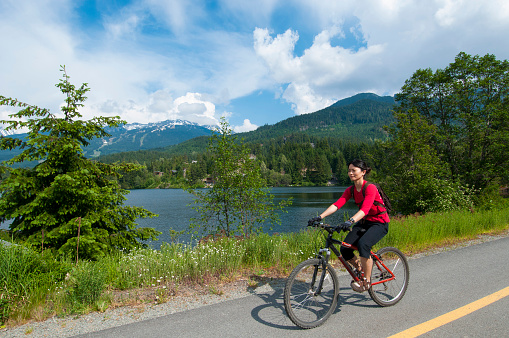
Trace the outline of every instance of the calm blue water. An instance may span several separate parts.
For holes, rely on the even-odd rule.
[[[133,190],[128,196],[127,204],[141,206],[159,215],[159,217],[150,219],[139,219],[137,223],[141,226],[154,228],[162,233],[157,242],[150,243],[151,247],[159,248],[162,242],[170,242],[169,230],[173,229],[177,231],[188,229],[190,217],[197,217],[196,212],[188,205],[192,202],[193,196],[181,190],[173,189],[155,189],[153,190]],[[266,233],[282,233],[299,231],[306,228],[309,219],[319,214],[339,198],[346,187],[284,187],[271,189],[275,202],[293,197],[293,202],[291,206],[286,208],[287,213],[279,213],[281,220],[281,225],[275,225],[271,231],[269,223],[263,227]],[[343,221],[343,212],[348,212],[351,217],[357,210],[357,206],[352,202],[344,206],[341,211],[327,218],[327,223],[335,224]],[[187,234],[178,238],[182,242],[189,242],[191,238]]]
[[[136,222],[143,227],[152,227],[161,232],[158,241],[150,242],[151,247],[158,249],[163,242],[171,242],[169,230],[187,230],[189,225],[189,219],[198,215],[189,205],[193,199],[192,195],[180,189],[151,189],[149,190],[133,190],[127,196],[126,205],[133,205],[142,207],[159,215],[154,218],[140,219]],[[270,225],[264,226],[264,231],[270,233],[282,233],[299,231],[306,228],[308,219],[318,215],[340,197],[346,187],[284,187],[271,189],[275,202],[293,197],[293,204],[285,209],[289,213],[280,213],[281,225],[276,226],[270,231]],[[353,202],[349,202],[340,212],[328,217],[327,223],[334,224],[343,221],[343,212],[348,212],[350,216],[356,212],[357,207]],[[179,238],[179,242],[189,242],[192,238],[188,235],[183,235]],[[0,229],[8,229],[8,224],[0,224]]]

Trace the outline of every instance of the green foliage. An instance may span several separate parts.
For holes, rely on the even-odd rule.
[[[480,193],[494,182],[501,184],[509,182],[509,85],[509,64],[508,60],[498,61],[492,54],[481,57],[460,53],[450,65],[444,69],[439,69],[434,72],[430,69],[419,69],[405,83],[400,92],[395,97],[400,104],[395,110],[396,125],[388,129],[392,139],[386,144],[385,151],[387,158],[383,169],[392,185],[392,194],[396,196],[396,208],[402,212],[451,210],[451,203],[457,203],[460,208],[470,207],[472,189]],[[435,197],[438,201],[432,202]]]
[[[65,275],[71,269],[71,264],[67,261],[58,261],[51,255],[47,253],[41,254],[37,253],[29,248],[17,245],[12,245],[8,247],[0,244],[0,324],[8,319],[12,313],[17,312],[28,314],[30,309],[35,307],[46,301],[45,296],[49,293],[48,290],[54,290],[56,283],[62,281]]]
[[[398,122],[388,130],[394,138],[382,146],[383,155],[386,159],[385,164],[388,168],[386,178],[389,195],[396,211],[406,214],[425,211],[420,203],[424,196],[441,193],[430,190],[435,177],[443,177],[446,173],[435,150],[432,145],[432,141],[437,132],[435,126],[427,124],[415,109],[404,113],[398,111],[394,113]]]
[[[191,220],[191,228],[199,229],[205,235],[222,233],[228,237],[238,234],[246,236],[260,230],[263,223],[268,222],[279,224],[280,220],[275,211],[283,209],[288,203],[284,201],[277,205],[273,204],[273,197],[270,193],[262,177],[259,165],[250,156],[249,150],[243,145],[237,142],[227,122],[223,119],[219,130],[213,134],[210,140],[210,152],[213,158],[212,177],[214,183],[212,188],[204,190],[199,190],[188,188],[187,191],[195,195],[194,208],[200,214],[199,218]]]
[[[492,210],[505,209],[509,208],[509,198],[505,197],[501,195],[500,186],[501,186],[499,182],[494,182],[488,186],[479,194],[474,197],[474,203],[479,209],[484,210]]]
[[[388,234],[376,245],[379,247],[390,246],[394,246],[407,253],[421,252],[429,249],[444,246],[467,239],[474,239],[482,234],[503,231],[509,229],[509,208],[478,212],[464,211],[456,211],[433,213],[428,213],[424,215],[411,215],[396,219],[391,220],[390,228]]]
[[[423,212],[443,212],[459,210],[473,210],[474,205],[475,191],[474,189],[463,186],[458,182],[443,180],[435,178],[432,178],[424,182],[421,186],[423,189],[419,199],[416,204]]]
[[[163,301],[169,291],[177,292],[180,283],[203,283],[215,277],[222,281],[247,273],[263,274],[267,267],[279,273],[287,274],[301,261],[313,257],[324,242],[323,232],[315,229],[304,230],[300,232],[273,235],[257,234],[241,239],[224,237],[201,242],[195,246],[188,246],[177,243],[163,244],[160,250],[141,248],[105,256],[96,261],[79,261],[76,267],[70,260],[59,260],[45,252],[41,254],[23,247],[0,247],[0,294],[2,321],[16,317],[21,319],[68,314],[104,308],[106,302],[101,300],[101,293],[106,289],[127,289],[148,288],[154,291],[154,296]],[[419,252],[465,239],[475,238],[480,234],[507,230],[509,223],[509,207],[477,212],[463,211],[428,213],[423,216],[410,216],[392,220],[389,233],[377,245],[375,249],[385,246],[396,246],[407,254]]]
[[[7,173],[0,184],[0,221],[12,219],[10,230],[35,248],[58,250],[59,253],[88,258],[97,258],[104,255],[109,251],[121,248],[131,248],[142,244],[140,240],[155,238],[159,233],[150,228],[136,228],[135,220],[140,217],[151,217],[155,214],[139,207],[123,206],[127,192],[121,188],[113,178],[119,178],[122,172],[127,172],[141,168],[133,164],[106,164],[89,160],[84,157],[82,149],[94,138],[108,136],[104,126],[115,127],[124,122],[117,117],[96,117],[88,121],[80,120],[81,115],[77,110],[82,107],[88,87],[84,83],[79,89],[70,83],[64,67],[62,67],[63,77],[57,86],[66,96],[66,104],[62,106],[63,117],[58,117],[43,109],[23,103],[17,100],[0,96],[0,104],[22,108],[18,113],[10,115],[11,120],[0,122],[9,126],[5,130],[28,129],[28,137],[23,140],[6,137],[0,138],[0,149],[20,148],[24,150],[1,166],[2,171]],[[13,168],[8,165],[34,160],[41,162],[33,168]]]
[[[84,261],[81,261],[78,265],[73,268],[66,278],[66,289],[69,303],[73,305],[72,307],[73,311],[80,312],[81,309],[95,305],[101,296],[105,288],[107,280],[107,270],[101,264]]]

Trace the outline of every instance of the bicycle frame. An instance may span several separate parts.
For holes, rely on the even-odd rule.
[[[322,263],[322,274],[318,285],[316,295],[321,292],[326,271],[325,267],[329,260],[331,249],[338,258],[342,264],[355,281],[359,282],[360,280],[338,250],[335,245],[336,244],[350,249],[357,250],[357,247],[348,243],[333,238],[334,230],[330,227],[322,226],[328,233],[325,245],[325,248],[320,249],[317,257]],[[380,259],[377,254],[371,251],[371,256],[373,260],[373,265],[377,267],[381,271],[387,271],[390,276],[381,280],[374,282],[372,281],[371,285],[375,285],[388,282],[395,279],[395,275]],[[312,279],[315,281],[316,275],[316,269]],[[325,253],[325,256],[322,254]]]

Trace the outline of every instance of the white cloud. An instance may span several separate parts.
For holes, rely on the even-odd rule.
[[[144,2],[151,14],[161,22],[164,22],[175,33],[179,34],[195,26],[194,21],[206,15],[203,8],[203,3],[200,1],[188,0],[184,1],[176,0],[149,0]]]
[[[321,96],[314,91],[309,85],[305,83],[301,84],[295,83],[291,83],[284,92],[282,97],[287,101],[292,104],[292,108],[296,114],[302,114],[311,113],[324,108],[331,105],[335,102],[333,99],[328,99]]]
[[[201,94],[197,93],[188,93],[184,96],[180,97],[175,100],[175,112],[178,117],[185,120],[198,123],[202,125],[217,125],[218,121],[215,116],[215,105],[210,102],[202,100]]]
[[[308,9],[310,18],[319,18],[322,29],[315,37],[313,43],[306,48],[300,57],[294,51],[299,38],[297,31],[288,30],[281,34],[272,34],[268,28],[256,28],[253,33],[255,52],[264,60],[273,80],[286,87],[282,97],[292,104],[293,110],[298,114],[313,112],[337,100],[357,93],[370,91],[382,95],[393,94],[399,90],[407,78],[419,68],[442,68],[454,61],[454,57],[461,51],[481,55],[491,53],[502,59],[509,57],[509,46],[501,42],[509,28],[509,4],[501,0],[485,3],[472,0],[438,0],[425,2],[413,0],[370,0],[361,4],[355,1],[328,1],[314,2],[302,0],[296,3]],[[344,32],[351,32],[364,47],[342,47],[346,37]]]
[[[97,105],[94,105],[89,108],[85,107],[85,111],[90,115],[99,112],[103,116],[118,116],[130,123],[134,122],[143,123],[158,121],[180,119],[197,123],[201,125],[218,125],[218,119],[216,115],[215,106],[212,102],[202,99],[202,95],[198,93],[188,93],[173,100],[171,93],[167,91],[161,90],[150,95],[147,102],[143,101],[139,102],[132,100],[122,103],[116,101],[108,100]]]
[[[118,21],[111,21],[107,20],[105,23],[105,27],[108,34],[110,34],[112,39],[117,39],[134,34],[136,31],[141,21],[139,16],[135,14],[128,15],[129,16]]]
[[[118,115],[129,122],[152,122],[173,118],[188,118],[203,124],[216,124],[225,105],[234,100],[262,90],[283,91],[277,95],[290,103],[297,114],[313,112],[341,98],[368,91],[383,95],[397,92],[414,71],[420,68],[444,68],[461,50],[474,55],[495,54],[498,59],[509,59],[509,46],[504,40],[509,30],[509,2],[502,0],[481,1],[475,0],[370,0],[362,1],[262,0],[258,1],[218,0],[206,8],[202,1],[154,0],[139,0],[114,10],[104,11],[94,25],[83,24],[77,6],[83,3],[69,0],[20,1],[6,0],[0,2],[0,28],[3,48],[0,54],[0,94],[56,111],[65,98],[54,86],[61,77],[58,65],[65,64],[73,84],[88,83],[91,89],[83,112],[86,119],[96,115]],[[227,113],[230,117],[249,121],[236,128],[257,127],[250,122],[259,117],[241,116],[239,111]],[[117,2],[106,2],[104,6],[115,6]],[[6,116],[6,110],[0,110],[1,116]]]
[[[299,67],[299,59],[294,57],[293,54],[295,44],[299,38],[298,33],[288,30],[283,34],[278,35],[274,38],[271,37],[268,29],[256,28],[253,33],[254,41],[254,50],[267,64],[273,78],[278,82],[290,82],[295,78],[294,70]]]
[[[331,46],[331,38],[344,35],[337,25],[325,30],[316,36],[312,44],[301,57],[294,56],[293,51],[298,39],[298,34],[289,30],[273,38],[269,34],[269,30],[257,28],[254,32],[254,48],[257,53],[266,63],[274,80],[280,83],[289,83],[282,96],[287,101],[291,103],[294,111],[298,114],[310,113],[330,105],[340,98],[342,94],[338,89],[344,81],[350,80],[353,75],[357,76],[362,69],[369,68],[369,63],[381,53],[384,47],[380,45],[374,45],[354,51],[337,46]]]
[[[157,1],[137,2],[121,11],[103,17],[104,31],[85,32],[76,30],[76,13],[70,13],[75,2],[58,0],[28,2],[9,1],[0,3],[0,29],[4,35],[2,43],[6,49],[0,53],[0,91],[2,95],[15,97],[26,102],[50,109],[54,113],[58,113],[60,103],[66,98],[53,86],[60,80],[59,65],[65,64],[72,83],[78,86],[86,81],[91,89],[87,94],[88,99],[82,112],[85,118],[104,114],[118,115],[129,122],[154,122],[164,118],[194,118],[194,122],[208,124],[218,122],[213,107],[216,103],[226,104],[231,100],[248,94],[266,85],[266,70],[252,49],[252,42],[248,34],[245,38],[234,32],[206,30],[194,26],[194,32],[188,33],[184,28],[205,15],[200,5],[175,1]],[[188,97],[192,91],[206,109],[199,114],[191,114],[184,104],[180,111],[179,105],[182,100],[171,98]],[[160,36],[148,35],[142,30],[146,28],[175,29],[180,34],[179,41],[174,41],[171,34]],[[179,18],[176,12],[185,14],[186,18]],[[153,22],[154,16],[160,22]]]
[[[233,128],[232,128],[235,133],[239,133],[252,131],[257,129],[259,126],[252,124],[249,119],[244,119],[243,124],[244,125],[238,126],[233,126]]]

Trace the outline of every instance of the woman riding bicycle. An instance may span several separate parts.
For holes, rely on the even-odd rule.
[[[340,198],[323,212],[321,215],[310,220],[310,222],[320,221],[324,218],[334,213],[338,210],[353,196],[356,203],[359,207],[359,211],[352,216],[349,220],[341,224],[339,227],[344,230],[350,229],[354,225],[350,232],[345,236],[344,242],[351,244],[357,247],[359,252],[360,260],[356,257],[352,249],[341,247],[340,251],[343,257],[356,269],[364,271],[364,279],[360,285],[354,282],[352,284],[352,288],[359,292],[367,291],[371,286],[371,273],[373,264],[370,253],[372,246],[379,242],[387,233],[390,220],[382,199],[375,185],[370,183],[366,188],[366,182],[365,177],[370,173],[371,169],[364,161],[356,159],[349,163],[348,168],[348,173],[350,180],[355,184],[347,188]]]

